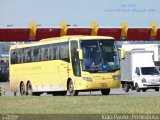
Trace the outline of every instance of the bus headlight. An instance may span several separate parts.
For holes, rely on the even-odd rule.
[[[144,78],[142,78],[142,83],[145,83],[146,81],[146,79]]]
[[[89,77],[83,77],[82,76],[83,80],[89,81],[91,81],[93,80]]]
[[[116,76],[112,78],[115,80],[120,80],[121,78],[121,76]]]

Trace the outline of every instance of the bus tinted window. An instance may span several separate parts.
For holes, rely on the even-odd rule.
[[[18,54],[18,63],[23,63],[24,59],[24,49],[19,49],[17,50]]]
[[[40,61],[40,48],[38,47],[34,47],[33,51],[33,55],[32,60],[33,62]]]
[[[69,48],[68,43],[61,43],[60,48],[60,59],[62,60],[69,61]]]
[[[59,45],[57,43],[57,46],[55,47],[55,51],[56,55],[55,53],[55,59],[59,59],[60,50],[59,49]]]
[[[18,64],[23,63],[34,62],[50,60],[59,60],[57,59],[63,60],[69,62],[69,42],[62,42],[64,43],[59,43],[53,44],[43,45],[31,47],[23,48],[12,50],[11,51],[11,64]]]
[[[49,60],[53,60],[53,52],[52,45],[49,45],[48,48],[49,56]]]
[[[17,62],[17,55],[15,50],[12,50],[11,53],[11,64],[16,64]]]
[[[44,60],[48,60],[49,58],[49,49],[48,51],[49,48],[48,47],[50,46],[46,45],[44,46],[42,46],[41,49],[41,60],[43,61]]]
[[[25,48],[25,62],[31,62],[31,48]]]

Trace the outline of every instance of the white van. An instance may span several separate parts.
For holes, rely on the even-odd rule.
[[[159,91],[160,83],[160,78],[159,73],[160,75],[158,68],[154,66],[149,66],[151,67],[147,66],[148,67],[144,66],[146,67],[136,67],[135,70],[135,74],[133,76],[135,85],[133,86],[135,86],[135,90],[138,92],[140,92],[141,89],[144,93],[147,89],[155,89],[155,91]]]
[[[127,92],[128,92],[131,87],[132,90],[136,90],[139,93],[141,89],[144,93],[147,89],[155,89],[155,91],[159,91],[160,83],[160,74],[158,68],[154,65],[153,58],[153,51],[127,51],[126,54],[125,59],[121,61],[121,79],[122,87],[126,93]]]

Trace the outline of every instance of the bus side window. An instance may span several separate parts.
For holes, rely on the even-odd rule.
[[[60,59],[65,61],[69,62],[69,47],[68,49],[69,45],[68,44],[70,43],[64,42],[66,43],[61,43],[60,48]]]
[[[58,44],[56,44],[52,46],[53,59],[55,59],[53,60],[59,59],[59,48]]]
[[[17,59],[16,53],[13,49],[11,52],[11,64],[16,64],[16,57]]]
[[[56,59],[59,59],[60,57],[60,45],[58,43],[58,46],[56,48]]]
[[[43,61],[44,60],[48,60],[49,58],[48,50],[48,46],[46,45],[42,47],[41,50],[41,60]]]
[[[25,51],[25,62],[31,62],[31,48],[26,48]]]
[[[44,52],[45,58],[45,60],[49,60],[49,50],[47,46],[45,49],[45,54]]]
[[[39,47],[35,47],[33,50],[33,57],[32,61],[36,62],[34,61],[40,61],[40,48]]]
[[[21,51],[21,63],[24,63],[24,48],[22,48]]]
[[[17,49],[17,55],[18,61],[16,62],[20,63],[21,60],[20,51],[21,50]]]
[[[18,49],[17,54],[18,52],[18,63],[23,63],[24,62],[23,57],[24,59],[23,55],[24,57],[24,49]]]
[[[54,59],[57,60],[59,59],[60,53],[60,44],[55,44],[54,49]]]
[[[49,60],[52,60],[53,58],[53,50],[52,52],[53,48],[52,50],[52,45],[49,45],[48,49],[49,55]]]

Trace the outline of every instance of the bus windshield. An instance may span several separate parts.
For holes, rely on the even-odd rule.
[[[120,69],[119,58],[118,51],[114,40],[105,40],[101,39],[103,40],[81,40],[80,43],[81,48],[83,52],[82,70],[84,71],[93,72],[115,72],[115,71]]]

